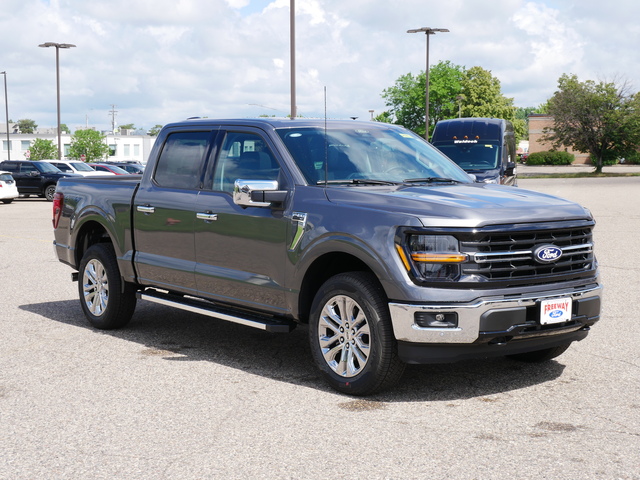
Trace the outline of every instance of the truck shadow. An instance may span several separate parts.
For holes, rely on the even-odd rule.
[[[87,329],[96,334],[109,336],[140,344],[140,359],[154,357],[171,362],[203,361],[214,363],[278,381],[333,392],[324,382],[313,363],[308,343],[306,326],[301,326],[288,334],[272,334],[243,326],[145,302],[139,303],[131,323],[125,329],[105,331],[95,329],[88,324],[76,300],[23,305],[18,308],[64,324]],[[468,361],[451,364],[431,365],[408,365],[400,382],[391,390],[367,398],[380,402],[449,401],[489,396],[548,382],[558,378],[564,370],[564,365],[556,361],[539,364],[526,364],[503,358],[496,358],[483,361]]]

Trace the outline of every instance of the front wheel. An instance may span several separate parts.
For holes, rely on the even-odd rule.
[[[136,306],[135,288],[129,283],[123,283],[118,268],[116,256],[112,245],[108,243],[101,243],[91,246],[85,253],[80,264],[78,286],[81,305],[84,313],[91,325],[99,329],[113,329],[123,327],[130,321]]]
[[[336,390],[353,395],[368,395],[390,387],[400,379],[406,365],[397,357],[397,346],[392,329],[391,321],[384,293],[376,279],[370,274],[362,272],[351,272],[334,276],[325,282],[317,293],[312,305],[309,329],[311,350],[315,362],[327,382]]]

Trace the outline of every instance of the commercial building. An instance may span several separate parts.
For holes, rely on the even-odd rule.
[[[123,130],[118,135],[106,134],[105,143],[110,147],[110,154],[106,161],[135,161],[146,163],[155,140],[156,136],[129,134],[133,131]],[[33,134],[12,133],[17,131],[12,124],[8,125],[10,129],[9,141],[6,137],[6,124],[0,123],[0,138],[2,142],[2,147],[0,151],[0,161],[8,160],[9,156],[13,160],[21,160],[30,158],[30,149],[35,139],[51,140],[57,146],[57,135],[56,128],[44,129],[39,129]],[[61,136],[63,159],[67,159],[71,143],[72,135],[64,132]]]
[[[544,151],[548,151],[553,149],[551,142],[544,142],[542,139],[545,129],[553,130],[554,124],[554,120],[552,116],[543,114],[533,114],[528,116],[529,122],[529,154]],[[575,156],[574,165],[585,164],[591,164],[589,154],[575,151],[570,147],[561,147],[560,149],[572,154]]]

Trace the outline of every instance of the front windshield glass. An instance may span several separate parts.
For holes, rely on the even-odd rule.
[[[423,139],[408,131],[395,128],[368,128],[360,124],[353,127],[330,127],[326,128],[312,127],[283,128],[276,130],[305,177],[309,184],[336,183],[373,183],[378,182],[401,183],[408,181],[443,181],[450,180],[463,183],[471,183],[471,179],[459,168]]]
[[[37,161],[39,162],[33,162],[34,166],[42,173],[59,173],[62,171],[61,170],[49,163],[45,162]]]
[[[109,165],[108,167],[102,167],[113,173],[120,174],[127,174],[129,173],[125,170],[117,166],[113,165]]]
[[[471,143],[440,145],[435,145],[438,149],[462,168],[467,171],[484,171],[498,168],[500,163],[500,150],[498,145],[486,142],[481,143]]]
[[[75,170],[80,171],[85,171],[92,172],[94,171],[91,167],[84,163],[80,162],[70,162],[70,164]]]

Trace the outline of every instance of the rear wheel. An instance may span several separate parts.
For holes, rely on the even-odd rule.
[[[311,349],[314,360],[326,381],[337,391],[354,395],[367,395],[388,388],[398,381],[404,371],[405,365],[397,356],[397,346],[394,336],[385,296],[377,280],[370,274],[362,272],[351,272],[337,275],[326,281],[317,293],[312,306],[309,329]]]
[[[87,250],[80,264],[80,273],[78,285],[81,305],[84,313],[91,325],[99,329],[113,329],[123,327],[130,321],[136,306],[135,288],[130,284],[122,281],[118,267],[115,253],[111,244],[107,243],[100,243],[92,246]]]
[[[12,203],[13,199],[4,199],[1,201],[5,204],[9,204]]]
[[[539,363],[551,360],[551,359],[555,358],[563,353],[570,347],[570,343],[546,349],[529,352],[522,353],[518,354],[508,355],[507,357],[515,360],[530,363]]]
[[[45,197],[47,201],[53,201],[56,189],[56,185],[49,185],[45,188],[44,193],[44,197]]]

